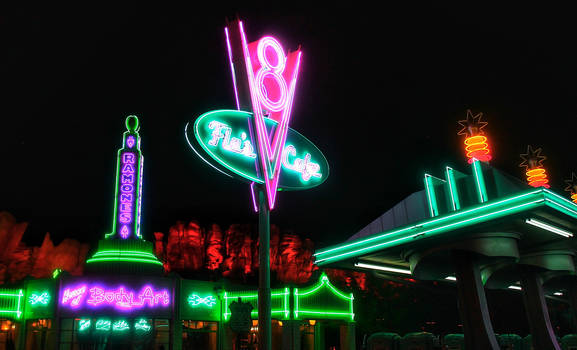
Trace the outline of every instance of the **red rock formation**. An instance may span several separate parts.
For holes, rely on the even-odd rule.
[[[170,228],[166,247],[167,261],[170,270],[198,270],[204,267],[205,248],[204,245],[204,234],[196,221],[192,221],[187,225],[180,221]]]
[[[223,235],[220,226],[216,224],[212,224],[211,230],[208,231],[206,239],[207,243],[206,253],[207,259],[207,268],[212,271],[219,269],[224,260],[223,253]]]
[[[14,217],[6,212],[0,212],[0,282],[16,282],[23,279],[29,275],[36,278],[50,278],[54,269],[59,268],[73,275],[82,275],[89,246],[72,239],[65,239],[59,244],[55,246],[47,233],[40,247],[29,247],[21,240],[28,223],[17,223]]]

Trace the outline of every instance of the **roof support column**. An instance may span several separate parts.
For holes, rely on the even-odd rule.
[[[493,330],[488,310],[487,303],[479,266],[476,261],[474,253],[458,250],[454,250],[452,253],[457,280],[458,302],[465,338],[465,345],[466,349],[477,350],[484,350],[491,349],[496,350],[500,349]]]
[[[547,307],[543,291],[542,282],[535,267],[529,266],[521,266],[521,284],[524,304],[532,336],[533,347],[536,349],[549,350],[561,350],[551,325]]]

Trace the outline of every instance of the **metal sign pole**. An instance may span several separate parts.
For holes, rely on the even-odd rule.
[[[258,350],[272,350],[271,316],[271,299],[270,276],[270,211],[268,207],[266,194],[264,186],[258,186],[259,223],[259,277],[258,300]]]

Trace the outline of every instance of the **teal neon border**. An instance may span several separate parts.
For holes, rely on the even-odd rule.
[[[528,190],[507,198],[486,202],[465,210],[454,212],[408,226],[374,235],[370,237],[323,249],[318,251],[314,254],[316,258],[316,264],[320,266],[330,263],[356,257],[382,249],[400,245],[409,241],[414,242],[419,239],[435,236],[451,230],[489,221],[509,215],[542,207],[549,207],[557,210],[577,220],[577,205],[545,188]]]
[[[457,187],[456,182],[454,171],[452,168],[447,166],[446,169],[446,176],[450,194],[452,207],[453,211],[459,210],[461,209],[460,200]]]
[[[331,284],[327,275],[323,273],[317,285],[301,291],[297,288],[294,289],[294,319],[313,318],[341,318],[354,320],[354,312],[353,305],[354,295],[351,293],[348,295],[340,291]],[[347,303],[346,310],[333,309],[329,310],[319,308],[315,309],[307,308],[302,308],[303,300],[321,292],[323,289],[328,289],[333,294]]]
[[[482,169],[481,162],[475,159],[473,159],[472,165],[478,196],[480,204],[488,201],[488,197],[486,188]]]
[[[283,289],[275,290],[271,290],[271,305],[273,300],[280,300],[280,308],[273,307],[271,310],[271,315],[278,315],[278,318],[283,319],[288,319],[290,314],[289,305],[289,296],[290,294],[288,286]],[[258,302],[258,292],[239,292],[231,291],[227,292],[225,291],[223,296],[224,302],[223,318],[226,322],[230,317],[231,313],[229,309],[229,305],[240,297],[243,302]],[[254,318],[258,317],[258,310],[253,309],[250,315]]]
[[[23,313],[23,304],[22,300],[24,296],[23,289],[0,289],[0,316],[15,316],[16,319],[20,319]]]
[[[428,174],[425,174],[424,178],[424,182],[428,201],[429,211],[431,217],[435,217],[439,215],[438,205],[437,200],[436,194],[433,182],[432,181],[432,176]]]

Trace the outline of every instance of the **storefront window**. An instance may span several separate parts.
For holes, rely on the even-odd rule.
[[[37,319],[33,320],[27,320],[26,349],[29,350],[36,350],[53,349],[55,345],[54,333],[52,329],[52,319]]]
[[[60,344],[60,350],[85,349],[149,349],[168,350],[170,342],[170,327],[169,320],[165,319],[152,319],[143,317],[139,318],[125,318],[116,316],[114,317],[93,317],[66,319],[61,319]]]
[[[14,349],[16,341],[17,329],[18,325],[14,321],[6,319],[0,319],[0,349]]]
[[[196,321],[190,320],[183,320],[182,323],[183,327],[182,342],[182,349],[198,349],[217,350],[217,331],[218,329],[217,322]]]

